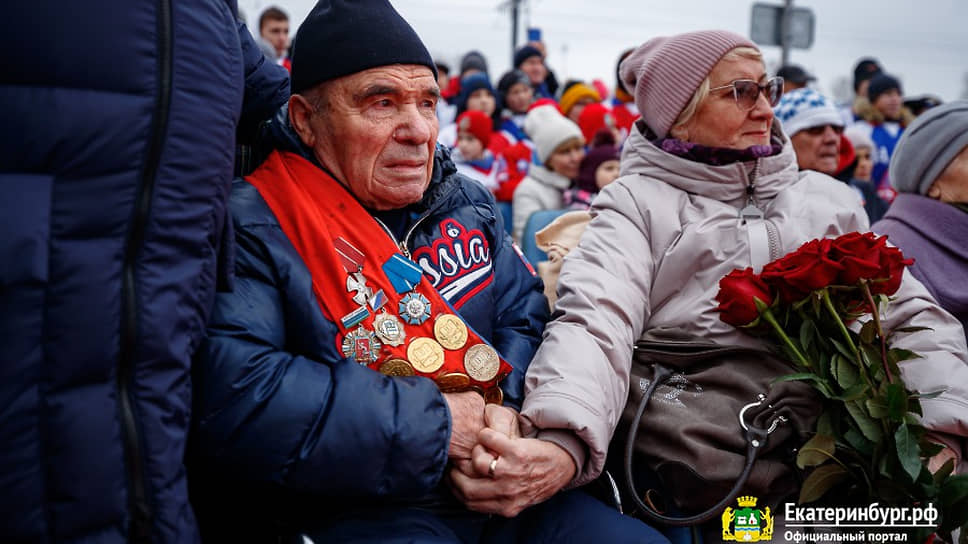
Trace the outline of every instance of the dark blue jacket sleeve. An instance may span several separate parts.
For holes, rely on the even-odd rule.
[[[442,395],[430,380],[419,378],[392,379],[343,358],[335,348],[336,327],[323,316],[313,296],[310,276],[278,225],[236,226],[236,279],[233,293],[218,293],[207,339],[196,362],[195,452],[207,469],[257,484],[268,484],[323,497],[398,497],[419,496],[436,486],[446,465],[450,428],[449,414]]]
[[[270,118],[283,106],[288,102],[290,95],[290,81],[288,71],[283,67],[267,60],[244,23],[238,23],[238,32],[244,64],[245,88],[244,100],[237,132],[239,143],[248,143],[257,132],[260,123]]]
[[[548,302],[543,293],[543,282],[533,273],[533,269],[513,247],[510,235],[506,232],[501,214],[496,212],[496,250],[493,256],[497,305],[492,345],[509,361],[514,361],[515,371],[501,383],[505,394],[505,403],[519,409],[524,396],[523,388],[524,376],[540,342],[545,325],[549,318]]]

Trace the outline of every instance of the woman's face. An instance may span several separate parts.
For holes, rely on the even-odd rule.
[[[953,159],[928,190],[927,196],[948,203],[968,203],[968,147],[966,147]]]
[[[546,164],[548,169],[565,177],[572,180],[576,179],[578,175],[581,161],[585,154],[581,139],[574,139],[558,147],[549,158]]]
[[[770,141],[770,132],[773,120],[773,111],[767,98],[760,92],[753,108],[747,111],[739,107],[735,100],[732,87],[711,92],[700,104],[696,113],[686,124],[674,127],[671,132],[672,136],[678,139],[706,146],[739,149],[745,149],[754,145],[768,145]],[[763,85],[767,79],[762,61],[740,57],[732,57],[721,60],[713,69],[709,75],[711,89],[728,85],[736,80],[745,79],[756,81]]]
[[[473,91],[467,100],[467,105],[466,109],[469,111],[481,111],[490,116],[494,113],[496,105],[494,96],[491,92],[483,88]]]
[[[871,154],[871,149],[867,147],[859,147],[855,149],[857,161],[853,177],[858,180],[865,181],[870,181],[871,178],[873,162]]]

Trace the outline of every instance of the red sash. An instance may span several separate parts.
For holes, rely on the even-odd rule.
[[[338,326],[341,334],[336,338],[337,348],[350,358],[388,375],[418,375],[434,379],[443,391],[480,390],[489,401],[500,402],[501,394],[497,385],[513,368],[465,323],[421,272],[409,291],[399,292],[384,266],[392,260],[405,259],[395,241],[342,185],[317,166],[293,153],[275,151],[247,180],[257,189],[276,217],[283,231],[297,251],[311,274],[314,294],[325,316]],[[405,260],[406,265],[420,271],[412,261]],[[405,335],[395,336],[398,326]]]

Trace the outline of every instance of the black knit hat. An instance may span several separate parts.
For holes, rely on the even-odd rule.
[[[432,57],[414,30],[386,0],[320,0],[301,25],[294,42],[291,71],[291,91],[295,94],[311,88],[320,83],[375,67],[397,64],[426,65],[437,77],[437,71]]]
[[[513,85],[518,84],[522,84],[530,87],[531,85],[529,77],[523,72],[517,69],[506,72],[500,79],[497,88],[503,99],[510,90]]]
[[[853,83],[855,94],[863,81],[869,80],[876,74],[881,73],[882,69],[875,59],[869,58],[864,58],[859,60],[854,69],[854,76]]]
[[[899,80],[892,76],[884,73],[880,73],[871,78],[868,88],[868,98],[871,103],[874,103],[880,95],[893,89],[897,90],[899,94],[903,94]]]
[[[513,58],[514,67],[518,68],[529,58],[534,56],[543,57],[539,49],[530,45],[524,45],[515,51]]]

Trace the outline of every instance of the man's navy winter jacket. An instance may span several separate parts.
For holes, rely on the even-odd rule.
[[[190,361],[203,336],[220,274],[221,246],[228,224],[226,206],[233,168],[235,136],[240,116],[266,116],[289,96],[285,71],[265,62],[245,28],[236,22],[234,1],[184,2],[141,0],[68,3],[57,0],[5,2],[0,42],[4,55],[0,77],[0,416],[0,542],[126,542],[185,543],[199,540],[188,498],[183,459],[190,416]]]
[[[367,508],[424,497],[439,484],[447,462],[450,422],[444,399],[432,381],[422,378],[389,378],[345,358],[337,348],[338,327],[324,316],[315,297],[309,272],[255,187],[240,179],[234,185],[230,201],[237,245],[234,293],[218,293],[209,333],[195,366],[196,398],[192,452],[194,484],[204,488],[197,506],[203,527],[210,522],[221,537],[240,528],[250,536],[258,525],[274,521],[298,528],[328,519],[350,508]],[[539,343],[549,313],[541,284],[512,246],[492,197],[480,184],[456,173],[453,163],[438,149],[431,183],[422,200],[395,229],[414,257],[437,288],[467,322],[516,368],[502,384],[508,402],[521,404],[524,373]]]

